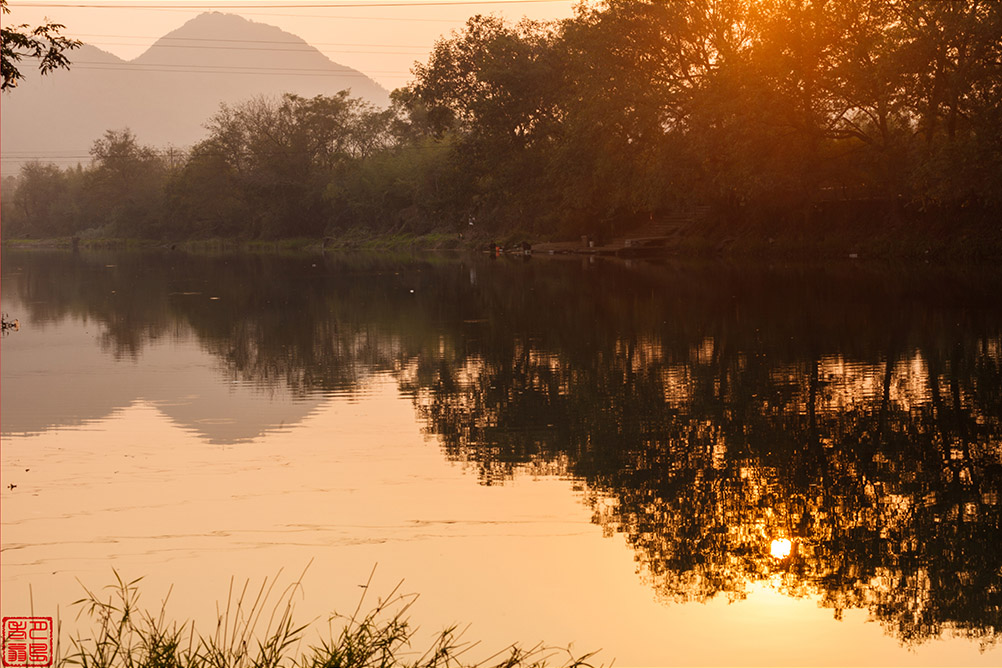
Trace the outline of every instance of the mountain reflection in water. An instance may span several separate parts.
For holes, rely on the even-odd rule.
[[[373,372],[392,372],[448,458],[463,463],[487,486],[524,474],[565,476],[577,480],[605,534],[623,534],[635,552],[641,575],[665,601],[702,601],[717,596],[739,598],[763,580],[792,595],[816,595],[835,612],[864,607],[900,640],[911,644],[949,631],[994,644],[1002,619],[1002,539],[999,498],[1002,484],[1002,281],[995,270],[909,272],[848,266],[819,269],[758,269],[725,265],[627,264],[538,258],[526,262],[365,257],[302,257],[4,253],[5,311],[13,299],[35,324],[79,317],[100,323],[102,348],[120,359],[136,358],[153,339],[191,335],[220,362],[221,378],[291,393],[305,402],[359,388]],[[54,425],[52,417],[19,415],[13,428],[5,405],[4,431],[39,431]]]

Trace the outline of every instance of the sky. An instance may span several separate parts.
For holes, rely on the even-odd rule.
[[[570,17],[577,0],[508,0],[489,2],[460,2],[450,0],[209,0],[10,0],[11,13],[3,18],[4,26],[26,23],[35,26],[47,19],[66,25],[64,34],[96,46],[127,60],[137,57],[159,38],[205,11],[220,11],[238,14],[251,20],[276,26],[302,38],[322,51],[332,60],[364,72],[390,91],[410,81],[410,70],[415,61],[425,62],[436,40],[463,26],[467,18],[477,13],[497,14],[516,20],[524,16],[540,21]]]

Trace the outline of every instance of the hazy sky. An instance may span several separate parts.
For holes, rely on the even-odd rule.
[[[190,0],[10,0],[11,13],[3,18],[5,25],[25,23],[36,25],[47,17],[66,26],[64,33],[96,46],[127,60],[137,57],[157,39],[204,11],[223,11],[241,15],[251,20],[277,26],[306,40],[337,62],[361,70],[390,90],[407,82],[413,61],[424,61],[436,39],[462,26],[469,16],[479,13],[495,13],[514,19],[526,16],[535,19],[551,19],[569,17],[577,0],[518,0],[505,3],[477,2],[454,2],[450,0],[362,0],[358,1],[322,0],[214,0],[210,2]]]

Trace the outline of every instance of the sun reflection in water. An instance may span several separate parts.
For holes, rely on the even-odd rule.
[[[790,540],[785,538],[780,539],[776,539],[771,542],[770,551],[771,556],[777,559],[784,559],[789,556],[792,550],[792,544]]]

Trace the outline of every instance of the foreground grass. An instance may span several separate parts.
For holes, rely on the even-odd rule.
[[[536,646],[526,649],[514,644],[481,660],[471,659],[477,644],[462,640],[463,632],[456,627],[446,628],[421,649],[414,647],[416,630],[410,623],[407,615],[417,596],[400,594],[398,585],[387,598],[376,601],[367,611],[364,593],[351,616],[331,614],[325,629],[317,634],[315,624],[298,625],[293,618],[293,595],[302,588],[298,581],[283,590],[274,604],[270,603],[277,581],[266,581],[254,592],[246,583],[240,591],[234,590],[232,580],[225,608],[218,610],[215,631],[205,635],[191,622],[168,621],[165,610],[166,602],[155,615],[139,607],[140,580],[125,581],[116,574],[117,583],[105,588],[104,596],[86,589],[86,596],[75,603],[83,617],[92,623],[90,631],[70,636],[68,647],[57,647],[55,665],[94,668],[358,668],[486,666],[510,668],[549,665],[586,666],[591,655],[575,657],[567,650]],[[318,637],[308,642],[307,635]]]

